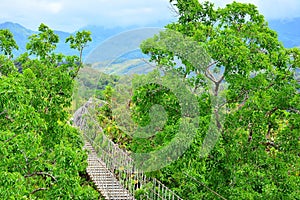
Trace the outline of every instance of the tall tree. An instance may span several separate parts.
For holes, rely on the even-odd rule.
[[[30,40],[29,41],[26,45],[26,49],[28,50],[30,55],[33,55],[38,56],[42,59],[45,59],[54,49],[55,51],[56,45],[59,41],[59,39],[58,35],[55,34],[53,30],[52,30],[46,25],[42,23],[39,27],[38,29],[39,33],[38,34],[34,34],[29,37]]]
[[[183,197],[191,199],[215,199],[217,193],[229,199],[296,199],[299,195],[298,187],[299,183],[299,141],[300,133],[299,112],[300,108],[299,85],[295,78],[295,70],[299,68],[299,48],[285,49],[278,39],[277,33],[269,28],[267,22],[254,5],[234,2],[222,8],[215,8],[213,3],[208,2],[200,3],[196,0],[187,1],[179,0],[170,0],[171,3],[178,15],[178,21],[166,26],[167,31],[145,41],[141,46],[143,52],[149,54],[152,60],[156,61],[163,70],[179,70],[184,75],[182,81],[200,79],[196,81],[189,81],[195,84],[202,84],[195,89],[209,90],[204,85],[212,85],[212,91],[211,100],[226,93],[226,102],[217,103],[212,111],[215,120],[214,125],[221,135],[214,149],[208,154],[203,154],[202,141],[208,130],[207,125],[200,129],[194,145],[174,164],[162,170],[160,178],[169,183],[168,175],[172,177],[173,181],[170,185],[177,188]],[[194,62],[188,55],[180,54],[165,45],[170,45],[169,34],[170,30],[180,33],[184,38],[192,39],[199,47],[204,49],[211,58],[210,62],[204,67],[202,62]],[[181,68],[173,63],[178,57],[182,62]],[[224,121],[220,119],[220,113],[226,117]],[[198,182],[194,182],[189,176],[194,176]],[[194,155],[198,152],[198,157]]]
[[[13,35],[9,30],[5,29],[1,29],[0,32],[0,48],[1,52],[2,52],[9,57],[11,57],[13,56],[12,52],[14,49],[18,49],[18,47],[13,37]]]
[[[80,62],[82,62],[82,57],[83,49],[88,46],[87,45],[88,42],[92,41],[91,34],[91,33],[92,32],[83,30],[84,31],[80,31],[76,32],[75,36],[73,35],[69,36],[66,40],[66,42],[70,42],[70,47],[79,51],[79,54]]]
[[[67,112],[66,108],[70,106],[72,98],[72,93],[74,85],[74,67],[76,64],[76,56],[67,56],[53,53],[58,38],[48,26],[41,24],[39,29],[39,33],[30,37],[27,47],[30,53],[25,53],[13,62],[6,60],[1,60],[0,66],[9,65],[16,69],[15,64],[22,68],[22,73],[17,72],[17,70],[6,71],[0,75],[0,196],[5,199],[96,199],[99,195],[81,176],[85,174],[86,162],[87,155],[83,148],[83,142],[81,134],[67,122],[70,117]],[[28,54],[37,55],[32,57]]]

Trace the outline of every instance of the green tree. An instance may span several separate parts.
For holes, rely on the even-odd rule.
[[[84,31],[80,31],[76,32],[75,36],[72,35],[67,38],[66,41],[66,42],[70,42],[70,47],[79,51],[79,59],[81,63],[82,61],[82,57],[83,49],[88,46],[87,45],[88,42],[92,41],[91,34],[91,33],[92,32],[83,30]]]
[[[87,45],[88,42],[92,41],[91,34],[91,33],[92,32],[83,30],[84,31],[80,31],[76,32],[75,36],[72,35],[67,38],[65,42],[68,43],[69,41],[70,45],[70,48],[75,49],[79,51],[79,61],[76,66],[75,75],[76,77],[78,74],[80,69],[83,65],[82,60],[82,54],[84,49]]]
[[[13,72],[11,71],[16,71],[16,69],[12,60],[11,59],[13,56],[12,52],[14,49],[18,49],[18,47],[13,37],[13,35],[9,30],[5,29],[1,29],[0,32],[0,52],[4,53],[2,54],[0,54],[0,76],[3,75],[8,75],[6,74]]]
[[[9,30],[5,29],[1,29],[0,32],[0,48],[1,52],[2,52],[9,57],[11,57],[13,56],[12,51],[15,49],[19,50],[18,49],[18,47],[13,37],[13,35]]]
[[[195,138],[195,142],[178,161],[156,173],[158,177],[170,186],[176,189],[184,199],[215,199],[218,193],[229,199],[297,199],[299,195],[299,170],[300,166],[298,150],[300,133],[299,120],[299,85],[295,78],[295,70],[299,68],[299,48],[285,49],[278,39],[277,33],[269,28],[267,22],[254,5],[234,2],[223,8],[215,8],[213,4],[209,2],[200,3],[196,0],[186,1],[180,0],[176,1],[170,0],[178,15],[178,22],[173,23],[166,26],[167,30],[152,38],[145,41],[141,46],[143,52],[149,54],[162,70],[178,70],[182,76],[182,81],[194,84],[195,93],[199,92],[199,106],[208,108],[207,104],[226,94],[226,101],[217,103],[215,108],[211,111],[214,115],[214,125],[220,134],[219,140],[212,151],[208,154],[203,154],[202,142],[209,129],[210,117],[207,117],[210,112],[200,113],[200,128]],[[207,63],[203,56],[199,55],[200,60],[195,62],[194,51],[187,51],[181,44],[177,48],[174,39],[174,31],[180,33],[188,42],[192,40],[196,43],[199,49],[204,49],[211,59]],[[178,67],[175,62],[178,57],[183,64]],[[212,94],[210,95],[208,86],[212,86]],[[220,114],[225,115],[225,120],[220,119]]]
[[[83,139],[80,133],[68,122],[70,117],[66,109],[71,105],[74,82],[74,67],[76,64],[76,56],[68,56],[52,53],[58,41],[58,36],[54,34],[52,30],[42,23],[39,29],[39,33],[29,37],[27,48],[29,52],[22,55],[13,62],[6,60],[1,60],[0,66],[7,65],[12,66],[15,70],[8,71],[0,76],[0,157],[1,161],[0,166],[0,196],[5,199],[96,199],[99,195],[89,184],[84,177],[87,164],[87,154],[83,149]],[[23,72],[20,73],[15,69],[14,62],[21,66]],[[31,53],[35,57],[29,57]]]
[[[34,34],[29,37],[29,41],[26,45],[26,49],[28,50],[30,55],[34,55],[40,57],[41,59],[45,59],[54,49],[55,51],[56,45],[59,41],[59,39],[58,35],[55,34],[54,31],[49,28],[49,27],[42,23],[40,25],[38,29],[39,33],[38,34]]]

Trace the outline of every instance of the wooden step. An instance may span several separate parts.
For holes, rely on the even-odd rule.
[[[96,187],[105,199],[114,200],[134,200],[134,198],[129,192],[129,191],[124,188],[123,187],[114,175],[107,169],[105,164],[97,157],[97,153],[89,142],[85,142],[84,148],[88,150],[89,153],[87,161],[88,162],[88,166],[86,170],[89,176],[94,183],[95,183]]]

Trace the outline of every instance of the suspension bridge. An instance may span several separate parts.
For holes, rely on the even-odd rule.
[[[88,175],[95,184],[98,190],[105,199],[110,200],[142,200],[146,199],[153,200],[182,200],[182,199],[158,180],[154,178],[148,177],[140,170],[135,166],[134,161],[130,156],[129,153],[121,149],[105,135],[95,119],[95,115],[94,111],[96,106],[101,106],[101,103],[95,103],[96,100],[90,99],[74,113],[73,120],[74,125],[78,127],[83,133],[85,141],[84,147],[88,152],[88,166],[86,170]]]

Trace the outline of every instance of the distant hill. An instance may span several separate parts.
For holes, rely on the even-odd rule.
[[[83,54],[83,58],[99,44],[107,38],[112,36],[118,33],[128,30],[129,28],[114,27],[114,28],[107,29],[101,26],[87,26],[80,29],[81,30],[88,30],[92,32],[92,38],[93,40],[84,51]],[[14,55],[17,56],[26,51],[26,44],[28,41],[28,37],[33,34],[37,33],[37,31],[30,30],[23,26],[17,23],[10,22],[7,22],[0,24],[0,29],[8,29],[12,32],[17,43],[19,47],[19,51],[14,51]],[[60,52],[65,54],[68,55],[72,55],[77,54],[77,51],[70,49],[68,44],[65,43],[66,38],[70,36],[71,33],[66,32],[57,30],[54,30],[55,34],[59,35],[60,41],[57,46],[56,52]]]
[[[12,52],[16,55],[18,55],[22,52],[25,52],[26,50],[26,42],[28,41],[28,37],[36,32],[33,31],[28,29],[27,29],[19,24],[10,22],[6,22],[2,24],[0,24],[0,29],[9,29],[13,34],[18,46],[19,46],[19,51],[16,51]]]
[[[91,31],[93,40],[83,52],[83,60],[87,63],[92,64],[93,67],[99,69],[104,67],[103,71],[110,73],[130,73],[141,73],[152,69],[140,59],[145,57],[138,48],[141,41],[159,32],[163,26],[170,22],[157,22],[159,23],[150,25],[147,27],[162,27],[160,28],[142,28],[137,26],[125,27],[116,27],[108,28],[101,26],[85,26],[78,30],[87,30]],[[270,20],[269,25],[273,30],[277,31],[279,38],[283,43],[285,47],[300,47],[300,22],[300,18],[296,18],[292,20]],[[26,28],[19,24],[10,22],[7,22],[0,24],[0,29],[9,29],[14,35],[14,37],[19,47],[19,51],[15,51],[14,54],[18,55],[26,50],[25,46],[29,36],[37,32]],[[71,33],[55,30],[55,33],[60,37],[60,41],[57,47],[57,52],[61,52],[67,55],[73,55],[78,53],[74,50],[70,49],[68,44],[64,44],[65,40]],[[127,65],[127,69],[123,67]]]
[[[13,34],[19,48],[19,50],[18,51],[14,51],[14,55],[17,56],[25,52],[26,50],[26,44],[28,41],[28,37],[39,32],[28,29],[21,25],[17,23],[7,22],[4,23],[0,24],[0,29],[9,29]],[[70,49],[68,45],[66,44],[65,43],[65,39],[70,36],[70,33],[54,30],[55,34],[59,35],[60,41],[57,46],[56,52],[61,52],[68,55],[76,54],[77,52],[74,50]]]
[[[100,44],[108,38],[125,31],[131,29],[131,27],[123,28],[125,27],[120,27],[106,28],[102,26],[98,26],[91,25],[87,26],[86,26],[79,29],[80,31],[82,30],[86,30],[91,31],[92,35],[91,34],[92,39],[92,43],[89,44],[85,51],[84,58],[91,52]]]
[[[162,28],[158,28],[154,27],[152,28],[149,27],[145,28],[140,28],[122,32],[113,36],[109,38],[104,41],[91,52],[88,55],[85,60],[85,63],[91,64],[93,68],[96,68],[106,73],[113,74],[137,74],[146,73],[154,69],[152,66],[144,62],[142,59],[146,59],[149,57],[143,54],[139,48],[142,41],[153,36],[163,30]]]
[[[126,53],[134,50],[139,49],[140,43],[144,40],[150,37],[152,37],[160,31],[163,29],[161,28],[138,28],[140,29],[135,29],[119,33],[107,39],[101,43],[91,52],[90,52],[86,58],[85,62],[88,63],[92,64],[97,62],[101,62],[108,61],[107,65],[108,64]]]
[[[124,75],[141,74],[145,74],[153,70],[155,68],[151,65],[150,65],[142,60],[140,59],[132,59],[128,60],[124,60],[123,62],[119,63],[114,63],[108,66],[101,68],[95,68],[101,72],[112,75]]]

